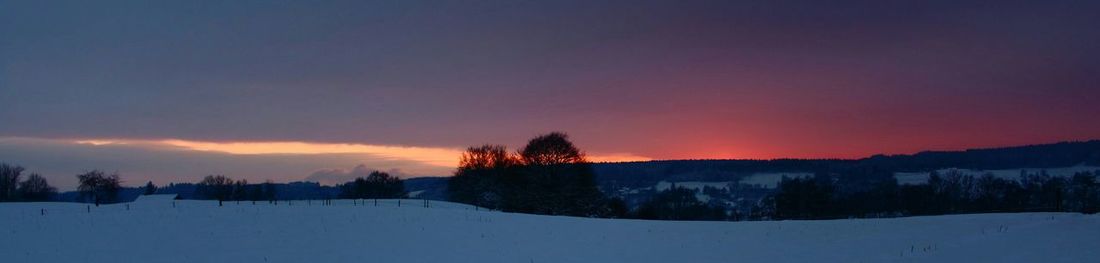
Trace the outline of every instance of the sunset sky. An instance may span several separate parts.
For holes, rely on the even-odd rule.
[[[0,162],[20,164],[43,174],[62,189],[73,188],[75,174],[92,168],[119,172],[128,183],[194,181],[212,172],[255,181],[331,178],[336,182],[366,169],[390,170],[403,176],[449,175],[463,147],[486,143],[504,144],[514,149],[541,132],[564,131],[596,161],[703,158],[853,158],[880,154],[1100,139],[1100,2],[1090,1],[766,1],[327,1],[321,4],[292,1],[5,1],[0,2]]]

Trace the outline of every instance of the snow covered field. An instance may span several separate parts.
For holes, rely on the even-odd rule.
[[[405,200],[399,208],[394,200],[353,205],[351,200],[339,200],[330,206],[322,206],[320,201],[284,203],[278,205],[226,202],[222,208],[212,201],[180,201],[142,202],[96,207],[70,203],[0,203],[0,254],[5,262],[455,262],[1100,262],[1100,215],[1046,213],[965,215],[884,219],[748,222],[682,222],[594,219],[514,214],[471,210],[470,206],[433,201],[428,209],[418,200]]]

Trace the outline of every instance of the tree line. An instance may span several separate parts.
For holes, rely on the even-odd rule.
[[[957,170],[930,173],[925,184],[899,184],[889,169],[862,167],[838,172],[819,172],[811,177],[783,177],[773,193],[764,197],[747,209],[749,213],[741,213],[742,209],[727,210],[723,207],[709,205],[696,198],[696,190],[673,186],[658,193],[635,209],[626,211],[623,217],[643,219],[672,220],[727,220],[731,221],[750,220],[823,219],[887,217],[1002,212],[1076,212],[1090,214],[1100,212],[1100,172],[1079,172],[1070,177],[1052,176],[1043,171],[1032,173],[1022,172],[1018,178],[1003,178],[988,174],[967,174]]]
[[[776,194],[763,202],[771,213],[763,216],[779,219],[813,219],[954,214],[965,213],[1009,212],[1070,212],[1093,213],[1100,211],[1100,186],[1095,172],[1079,172],[1070,177],[1051,176],[1045,172],[1033,173],[1022,172],[1018,179],[1006,179],[987,174],[979,175],[965,174],[954,169],[944,173],[932,172],[925,184],[911,185],[898,185],[892,174],[872,170],[868,172],[843,175],[820,173],[811,178],[785,178],[780,182]],[[854,185],[843,178],[863,178],[860,185]]]
[[[235,180],[225,175],[208,175],[195,184],[171,184],[163,189],[150,182],[139,188],[143,195],[162,193],[173,193],[180,194],[180,189],[193,189],[185,196],[200,200],[239,201],[273,201],[277,199],[276,184],[269,180],[259,184],[251,184],[246,180]],[[57,201],[58,190],[49,184],[45,178],[35,172],[24,177],[25,167],[0,163],[0,202]],[[346,183],[335,186],[339,191],[337,195],[323,197],[327,199],[336,197],[343,198],[377,199],[404,198],[407,194],[402,180],[385,172],[375,171],[364,177],[360,177]],[[78,183],[76,201],[97,204],[120,203],[120,194],[125,188],[118,173],[107,173],[100,170],[93,170],[76,175]],[[192,188],[182,186],[192,185]]]
[[[21,180],[25,168],[17,165],[11,165],[4,163],[0,163],[0,202],[31,201],[47,201],[52,199],[57,193],[56,188],[50,186],[46,179],[37,173],[31,173]]]
[[[273,201],[277,200],[275,184],[270,181],[260,184],[250,184],[245,180],[236,180],[224,175],[210,175],[203,178],[199,183],[195,184],[194,199],[205,200],[232,201]],[[359,177],[349,182],[335,186],[340,192],[335,196],[327,196],[323,199],[339,198],[354,199],[379,199],[402,198],[407,197],[402,180],[385,172],[374,171],[365,177]]]

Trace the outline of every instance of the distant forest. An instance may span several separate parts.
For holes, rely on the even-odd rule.
[[[962,151],[928,151],[910,155],[877,155],[857,160],[826,159],[727,160],[670,160],[592,164],[595,171],[603,182],[618,182],[622,184],[653,185],[660,181],[727,181],[754,173],[769,172],[819,172],[852,170],[857,167],[875,167],[880,170],[896,172],[923,172],[947,168],[982,170],[1025,168],[1049,168],[1082,165],[1100,166],[1100,139],[1082,142],[1065,142],[1050,144],[984,149],[973,149]]]
[[[862,217],[886,217],[964,213],[1044,211],[1096,213],[1100,208],[1100,188],[1096,180],[1100,171],[1083,171],[1070,176],[1051,176],[1041,169],[1081,165],[1100,166],[1100,141],[1070,142],[1040,145],[958,151],[923,152],[910,155],[880,155],[854,160],[825,159],[819,160],[786,159],[768,160],[685,160],[609,163],[591,163],[564,133],[555,132],[535,137],[515,153],[500,145],[482,145],[467,149],[454,176],[400,179],[380,171],[336,186],[325,186],[312,182],[272,183],[251,183],[221,175],[211,175],[196,183],[175,183],[158,187],[150,182],[141,187],[122,187],[118,174],[106,174],[97,170],[75,176],[81,185],[76,192],[59,193],[39,174],[23,174],[24,169],[16,165],[0,164],[0,201],[62,201],[96,203],[127,202],[143,194],[177,194],[179,198],[228,201],[262,201],[349,198],[417,198],[454,201],[502,211],[571,216],[677,220],[735,220],[820,219]],[[725,188],[707,187],[691,189],[674,185],[659,191],[652,187],[661,182],[735,182],[754,173],[799,173],[813,176],[783,178],[775,188],[735,184]],[[1033,173],[1022,173],[1015,179],[959,171],[933,172],[947,168],[990,170],[1025,168],[1040,169]],[[894,175],[899,172],[932,172],[924,184],[900,185]],[[624,196],[615,189],[642,189],[644,194]],[[700,201],[699,194],[723,198]]]

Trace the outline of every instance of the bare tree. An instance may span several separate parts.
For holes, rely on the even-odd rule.
[[[56,188],[50,186],[45,178],[36,173],[31,173],[27,179],[19,184],[19,193],[22,198],[29,201],[46,201],[51,199],[57,193]]]
[[[233,186],[234,182],[233,179],[223,175],[209,175],[204,177],[202,181],[197,184],[196,194],[202,198],[218,200],[220,205],[222,201],[228,200],[233,195]]]
[[[459,166],[454,175],[448,182],[448,198],[453,201],[471,204],[492,209],[500,209],[508,192],[514,192],[514,188],[507,184],[508,179],[520,179],[507,177],[515,177],[514,173],[520,161],[515,155],[509,153],[504,145],[484,145],[476,147],[470,147],[461,156]]]
[[[77,176],[79,183],[78,190],[82,198],[87,202],[90,198],[97,206],[102,203],[109,203],[117,201],[117,195],[121,188],[121,181],[118,174],[105,175],[102,171],[97,170],[93,170]]]
[[[18,197],[17,186],[19,182],[19,178],[24,170],[24,167],[16,166],[0,163],[0,202],[7,201],[13,201]]]

